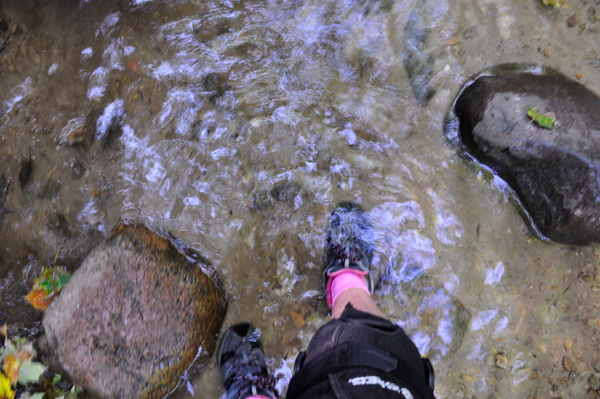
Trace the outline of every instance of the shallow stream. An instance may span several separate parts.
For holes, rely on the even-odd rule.
[[[600,25],[598,0],[573,0],[558,11],[535,0],[371,0],[244,1],[114,0],[6,0],[3,6],[9,21],[4,49],[0,51],[0,200],[0,324],[8,323],[26,333],[39,332],[41,316],[22,300],[42,266],[51,264],[60,246],[59,262],[72,270],[120,221],[149,223],[203,256],[223,280],[230,303],[224,326],[248,320],[261,329],[271,370],[280,377],[280,388],[287,386],[295,356],[328,317],[322,290],[323,241],[330,211],[341,200],[353,200],[367,209],[377,236],[375,299],[394,322],[401,324],[435,366],[437,398],[513,398],[586,397],[592,375],[600,373],[600,254],[596,246],[570,247],[544,242],[532,234],[504,182],[458,152],[443,134],[444,120],[461,86],[476,72],[499,63],[523,62],[551,66],[600,95]],[[224,395],[214,361],[204,372],[183,382],[172,397],[217,399]],[[414,38],[421,40],[415,51],[432,69],[425,77],[431,96],[417,97],[405,65]]]

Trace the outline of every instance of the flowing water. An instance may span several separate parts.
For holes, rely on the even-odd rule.
[[[444,119],[462,84],[481,69],[509,61],[549,65],[600,94],[600,25],[593,12],[599,1],[575,0],[557,11],[534,0],[348,0],[264,1],[222,0],[5,0],[9,38],[0,54],[0,162],[0,201],[4,201],[0,230],[0,320],[27,334],[39,331],[41,316],[22,300],[42,266],[51,264],[60,246],[59,262],[73,271],[89,251],[121,221],[147,223],[176,237],[181,244],[201,254],[224,281],[230,304],[224,326],[248,320],[261,329],[271,370],[280,376],[279,388],[285,388],[295,356],[328,318],[322,288],[323,241],[330,210],[341,200],[353,200],[367,209],[377,236],[375,299],[392,320],[401,324],[435,366],[437,398],[514,398],[585,397],[599,369],[600,266],[597,247],[568,247],[544,242],[532,235],[505,183],[455,150],[443,133]],[[223,392],[214,362],[202,374],[189,376],[174,393],[175,398],[220,398]],[[431,70],[417,78],[406,73],[411,50]],[[421,92],[410,85],[426,84]]]

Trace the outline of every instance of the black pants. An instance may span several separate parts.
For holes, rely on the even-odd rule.
[[[301,353],[297,361],[295,373],[290,382],[287,399],[314,399],[329,398],[362,399],[366,398],[395,399],[434,399],[432,387],[433,371],[429,362],[422,359],[416,347],[400,327],[387,320],[355,309],[349,303],[339,319],[332,320],[320,328],[311,340],[305,354]]]

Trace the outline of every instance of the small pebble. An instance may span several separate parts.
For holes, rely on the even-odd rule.
[[[600,381],[596,375],[592,374],[589,379],[588,382],[591,387],[595,389],[598,389],[600,386]]]
[[[538,378],[538,374],[537,371],[533,370],[532,370],[529,375],[529,378],[532,379],[536,379]]]
[[[567,19],[567,26],[571,28],[574,27],[579,24],[579,14],[573,14],[572,16]]]
[[[594,7],[590,7],[587,13],[589,22],[592,23],[596,23],[594,22],[598,21],[598,17],[596,15],[596,10]]]
[[[576,370],[574,363],[566,356],[564,356],[562,361],[562,365],[565,371],[570,372]]]
[[[566,351],[569,352],[570,352],[572,345],[572,340],[568,338],[565,340],[564,346]]]
[[[507,366],[508,362],[507,356],[503,353],[497,353],[495,357],[495,365],[500,368],[504,370]]]

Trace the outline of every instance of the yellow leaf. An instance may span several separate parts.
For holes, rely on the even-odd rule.
[[[16,360],[12,354],[8,354],[5,360],[4,364],[4,368],[6,375],[9,379],[12,386],[16,386],[19,377],[19,373],[20,361]]]
[[[42,289],[32,289],[25,298],[34,308],[38,310],[45,311],[54,298],[54,296],[50,297],[46,291]]]
[[[13,399],[15,396],[15,392],[12,390],[9,378],[7,378],[4,374],[0,373],[0,399]]]
[[[304,319],[302,315],[299,313],[294,311],[290,311],[290,314],[296,327],[296,328],[301,329],[306,324]]]

